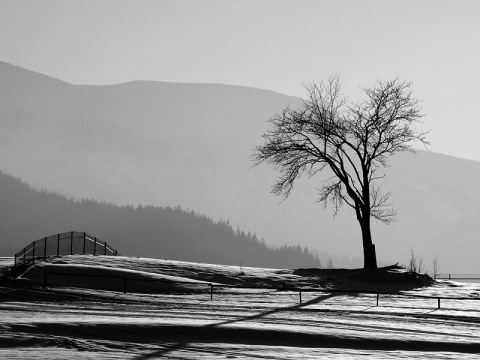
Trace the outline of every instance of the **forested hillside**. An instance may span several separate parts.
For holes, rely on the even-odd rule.
[[[275,249],[268,247],[253,234],[238,230],[234,231],[228,221],[215,222],[206,216],[179,207],[129,206],[120,207],[91,200],[74,201],[60,195],[44,191],[35,191],[30,186],[7,174],[0,171],[0,256],[11,256],[32,241],[42,237],[70,230],[85,231],[107,241],[123,255],[173,259],[180,260],[224,264],[281,268],[320,267],[320,260],[305,248],[298,246],[285,246]]]

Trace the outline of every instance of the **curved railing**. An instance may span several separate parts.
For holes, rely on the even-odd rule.
[[[15,266],[22,265],[29,265],[34,263],[39,260],[46,260],[47,257],[56,256],[80,254],[119,256],[118,251],[109,246],[106,241],[102,241],[93,236],[83,232],[70,231],[42,238],[34,241],[19,252],[15,254]]]

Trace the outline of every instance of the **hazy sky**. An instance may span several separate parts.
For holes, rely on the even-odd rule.
[[[341,76],[345,92],[357,99],[360,87],[372,85],[376,80],[397,77],[411,81],[417,97],[424,100],[425,128],[430,130],[431,150],[465,158],[480,160],[480,144],[477,137],[480,127],[480,108],[478,99],[480,95],[480,1],[418,1],[372,1],[366,0],[338,1],[260,1],[218,1],[140,1],[86,1],[46,1],[0,0],[0,60],[46,74],[74,84],[109,84],[135,80],[157,80],[161,81],[223,83],[268,89],[295,96],[303,95],[302,83],[323,79],[338,72]]]

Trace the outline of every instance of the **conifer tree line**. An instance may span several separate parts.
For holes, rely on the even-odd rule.
[[[13,176],[0,171],[0,256],[12,256],[32,241],[47,236],[68,231],[84,231],[106,241],[123,255],[233,265],[282,268],[321,267],[319,258],[305,247],[287,245],[277,248],[269,247],[263,239],[258,239],[256,235],[239,229],[234,230],[228,220],[215,221],[204,215],[180,207],[134,206],[119,206],[94,200],[75,201],[64,196],[45,191],[37,191]]]

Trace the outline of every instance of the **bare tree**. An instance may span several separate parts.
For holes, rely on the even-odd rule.
[[[424,269],[424,267],[423,258],[419,258],[418,260],[417,269],[418,267],[418,272],[419,274],[423,273]]]
[[[440,267],[439,262],[437,258],[438,257],[435,257],[432,262],[433,267],[434,279],[438,276]]]
[[[423,272],[424,268],[423,258],[417,258],[412,247],[410,247],[410,259],[407,267],[406,268],[407,272],[413,273],[417,273],[419,274]]]
[[[410,257],[408,265],[406,268],[407,270],[407,272],[413,273],[417,272],[417,259],[414,253],[414,251],[412,247],[410,247]]]
[[[328,180],[323,180],[319,193],[319,201],[326,205],[329,200],[333,203],[335,216],[344,203],[355,210],[356,218],[361,228],[364,257],[364,267],[377,267],[375,248],[371,235],[371,217],[385,224],[395,221],[396,212],[390,199],[390,192],[382,192],[376,181],[384,177],[383,169],[388,166],[387,159],[392,155],[401,151],[413,151],[411,144],[416,141],[426,145],[425,132],[415,130],[413,125],[421,120],[419,101],[414,98],[410,89],[411,83],[395,80],[379,81],[373,88],[363,88],[367,100],[361,102],[349,103],[341,93],[339,76],[333,76],[327,82],[315,83],[305,86],[307,95],[298,109],[288,107],[270,119],[271,129],[263,135],[264,144],[255,148],[253,158],[256,165],[264,162],[275,165],[281,174],[272,188],[273,193],[287,198],[291,193],[296,179],[305,174],[311,177],[320,172],[329,172],[330,176]]]

